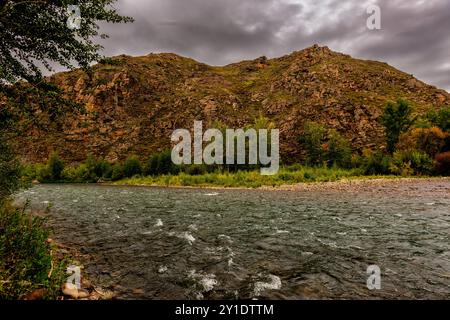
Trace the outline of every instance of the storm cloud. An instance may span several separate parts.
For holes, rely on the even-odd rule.
[[[135,23],[123,25],[101,25],[101,31],[109,34],[110,38],[101,42],[105,48],[103,54],[110,56],[125,54],[134,56],[148,54],[152,52],[172,52],[214,65],[222,65],[246,59],[252,59],[264,55],[271,57],[280,56],[315,44],[326,45],[333,50],[346,53],[358,58],[377,60],[386,62],[426,82],[450,91],[450,0],[295,0],[119,0],[116,6],[122,14],[134,17]],[[369,30],[365,24],[369,15],[366,10],[370,4],[378,4],[381,9],[381,30]]]

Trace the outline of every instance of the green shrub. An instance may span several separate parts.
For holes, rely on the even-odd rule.
[[[180,166],[173,164],[171,156],[171,150],[168,150],[161,153],[153,155],[148,161],[144,169],[144,174],[147,176],[163,175],[172,174],[177,174],[182,171]],[[188,168],[189,166],[184,167]]]
[[[123,61],[109,57],[105,57],[101,59],[97,62],[100,64],[106,65],[110,65],[115,66],[124,64],[123,63]]]
[[[429,175],[433,172],[434,164],[433,159],[425,153],[418,151],[399,151],[394,153],[391,164],[390,169],[393,173],[404,176],[419,175]]]
[[[111,179],[114,181],[120,180],[120,179],[124,178],[124,167],[119,163],[117,163],[113,166],[112,171],[112,175]]]
[[[298,140],[305,150],[307,154],[306,162],[310,165],[323,165],[344,167],[347,168],[351,166],[352,153],[352,149],[349,142],[337,131],[334,129],[329,129],[324,126],[314,122],[307,122],[304,127],[303,135]]]
[[[64,163],[60,158],[57,152],[52,152],[49,157],[49,160],[47,165],[48,167],[48,172],[50,175],[50,180],[53,182],[57,182],[61,180],[62,178],[62,173],[65,167]]]
[[[136,175],[140,175],[142,172],[142,168],[140,162],[137,157],[133,156],[128,158],[127,158],[124,164],[124,173],[125,177],[132,177]]]
[[[37,180],[41,182],[52,182],[52,175],[48,165],[39,165],[36,170],[37,174]]]
[[[112,167],[110,163],[102,158],[98,158],[96,161],[96,163],[94,169],[95,175],[99,178],[108,179],[106,180],[111,179],[112,175]]]
[[[174,165],[172,161],[171,155],[171,151],[170,150],[160,153],[158,159],[157,173],[161,175],[162,174],[163,175],[171,173],[173,170]]]
[[[377,152],[366,156],[362,161],[363,163],[362,167],[365,175],[385,175],[390,174],[390,164],[391,158],[383,153]]]
[[[55,299],[59,296],[60,289],[65,277],[65,265],[61,262],[52,265],[52,258],[50,245],[47,241],[49,234],[44,225],[44,219],[31,216],[24,211],[11,208],[5,205],[0,207],[0,300],[11,300],[22,299],[27,294],[37,289],[44,289],[45,293],[44,298],[51,299]]]
[[[183,169],[184,172],[190,175],[202,175],[207,173],[210,172],[207,165],[187,165],[189,166],[185,166]]]
[[[437,127],[431,127],[429,128],[415,128],[401,135],[397,148],[400,151],[410,151],[417,150],[423,152],[427,154],[432,158],[442,151],[446,143],[446,139],[450,136]]]
[[[65,182],[78,182],[77,171],[77,167],[65,167],[62,173],[62,178],[64,181]]]
[[[450,176],[450,152],[446,152],[440,154],[436,156],[436,165],[435,170],[437,174],[445,176]]]
[[[306,162],[310,165],[321,165],[325,160],[325,152],[324,143],[327,131],[325,127],[317,123],[313,122],[307,122],[304,126],[303,130],[303,134],[299,137],[299,142],[305,150],[307,154]]]
[[[103,162],[102,162],[101,166],[102,174],[103,172],[102,177],[105,179],[111,179],[112,177],[112,166],[109,162],[105,161]]]
[[[159,159],[159,155],[153,155],[148,161],[144,169],[144,175],[149,176],[153,176],[158,174]]]
[[[340,167],[347,168],[351,167],[352,157],[352,149],[347,139],[346,139],[338,132],[332,128],[329,133],[326,154],[326,160],[330,166],[336,165]]]
[[[97,158],[91,154],[90,153],[84,163],[84,168],[80,172],[81,176],[79,176],[79,177],[82,182],[91,183],[96,183],[102,176],[102,172],[99,171]]]
[[[9,196],[20,187],[19,181],[21,174],[21,170],[19,162],[15,158],[11,152],[7,144],[5,139],[0,135],[0,204]]]
[[[432,111],[427,114],[427,119],[434,125],[442,129],[443,131],[450,132],[450,107],[444,107],[446,108],[442,108],[438,111]]]

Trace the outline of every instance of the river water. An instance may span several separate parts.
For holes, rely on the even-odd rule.
[[[405,187],[383,188],[358,192],[346,191],[318,191],[310,192],[242,190],[176,189],[87,185],[38,185],[17,195],[18,202],[29,200],[33,209],[52,208],[47,214],[56,240],[80,251],[85,258],[83,271],[95,283],[115,291],[119,299],[369,299],[450,298],[450,181],[412,183]],[[381,290],[367,289],[367,267],[376,264],[381,268]]]

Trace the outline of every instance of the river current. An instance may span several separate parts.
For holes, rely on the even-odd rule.
[[[410,184],[405,190],[388,188],[363,192],[334,191],[295,192],[291,191],[180,189],[86,185],[38,185],[17,195],[17,202],[30,201],[30,207],[39,211],[51,206],[47,214],[56,240],[80,251],[85,258],[83,271],[92,281],[112,290],[122,299],[369,299],[450,298],[450,181]],[[369,290],[367,286],[367,267],[377,264],[381,271],[381,290]]]

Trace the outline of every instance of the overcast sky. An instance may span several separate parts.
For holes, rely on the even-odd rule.
[[[302,49],[316,43],[329,46],[333,50],[349,54],[355,57],[384,61],[429,83],[450,91],[450,0],[119,0],[116,6],[122,14],[129,15],[135,18],[134,24],[102,26],[102,30],[110,35],[109,39],[103,42],[105,49],[104,54],[110,56],[122,54],[135,55],[145,55],[151,52],[172,52],[214,65],[222,65],[246,59],[253,59],[260,56],[277,57]],[[378,4],[381,9],[381,30],[369,30],[366,26],[366,21],[369,16],[366,11],[369,4]]]

